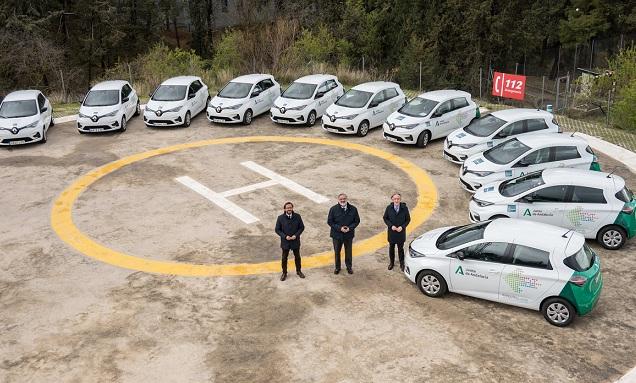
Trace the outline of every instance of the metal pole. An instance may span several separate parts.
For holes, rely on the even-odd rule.
[[[561,49],[561,45],[559,45],[558,52],[557,67],[557,71],[556,75],[557,79],[559,77],[560,65]]]
[[[482,96],[482,67],[480,67],[479,72],[479,97],[481,100]]]
[[[607,108],[606,121],[606,126],[609,127],[610,123],[610,104],[611,88],[608,92]]]
[[[518,73],[518,66],[519,64],[518,61],[515,65],[515,75],[519,74]]]
[[[559,101],[560,83],[560,79],[561,78],[557,77],[556,82],[556,97],[554,113],[557,114],[559,110]]]
[[[591,71],[593,62],[594,42],[594,39],[592,39],[591,42],[591,46],[590,61],[589,68]]]
[[[422,89],[422,63],[420,60],[419,65],[419,90],[421,93]]]
[[[362,58],[362,71],[365,72],[365,59],[363,55]]]
[[[567,109],[568,103],[568,97],[570,85],[570,74],[568,70],[566,80],[565,95],[564,110]]]
[[[578,52],[578,44],[576,44],[575,47],[574,61],[574,65],[573,70],[574,76],[576,76],[576,64]]]
[[[545,76],[542,76],[542,81],[541,98],[541,107],[543,107],[544,103],[544,96],[545,80]]]

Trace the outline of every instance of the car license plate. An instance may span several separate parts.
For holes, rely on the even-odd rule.
[[[15,141],[11,141],[10,144],[11,145],[18,145],[26,143],[26,141],[24,140],[19,140]]]
[[[395,138],[387,136],[385,136],[385,140],[386,139],[390,141],[397,142],[397,140]]]
[[[216,122],[221,123],[226,121],[222,119],[221,119],[212,119],[213,122]]]
[[[103,130],[99,128],[93,128],[88,130],[90,131],[88,132],[99,132]]]

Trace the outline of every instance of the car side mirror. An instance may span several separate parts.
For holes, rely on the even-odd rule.
[[[376,102],[371,102],[373,103],[370,103],[368,108],[373,108],[378,106],[380,104]]]
[[[494,138],[501,139],[508,137],[509,136],[505,133],[502,132],[498,133],[494,136]]]
[[[41,110],[41,113],[45,112],[49,109],[47,107],[43,107]]]
[[[188,99],[191,99],[195,97],[197,95],[195,94],[188,94]]]
[[[261,91],[253,91],[251,94],[250,98],[252,98],[256,97],[261,94]]]
[[[322,97],[324,96],[324,92],[318,92],[317,94],[316,92],[315,99],[323,98]]]
[[[129,101],[129,97],[126,97],[122,99],[122,103],[128,102]]]
[[[464,251],[460,250],[461,251],[458,251],[454,253],[456,258],[460,260],[464,260],[465,259],[465,255]]]
[[[437,111],[433,113],[432,116],[433,118],[437,118],[443,116],[441,115],[443,114],[438,111]]]

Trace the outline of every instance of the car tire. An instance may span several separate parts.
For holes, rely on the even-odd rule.
[[[187,111],[184,118],[184,122],[182,126],[187,128],[188,127],[191,125],[191,115],[190,111]]]
[[[243,125],[250,125],[252,121],[253,117],[253,113],[251,109],[247,109],[243,117]]]
[[[54,120],[52,112],[51,114],[49,128],[55,125]]]
[[[308,116],[306,125],[311,128],[314,124],[315,126],[316,120],[317,118],[316,113],[313,109],[309,114]]]
[[[437,298],[443,296],[447,291],[447,285],[443,277],[438,273],[434,271],[430,270],[426,270],[419,273],[416,280],[418,286],[421,292],[426,295],[430,297]]]
[[[421,133],[420,134],[417,140],[417,143],[416,143],[418,147],[422,148],[426,147],[429,141],[430,141],[431,135],[430,131],[426,130]]]
[[[369,125],[369,121],[365,120],[363,120],[360,124],[358,128],[357,135],[361,137],[363,137],[367,135],[369,131],[370,127]]]
[[[138,100],[137,102],[135,111],[134,116],[139,116],[141,111],[140,106],[140,104]]]
[[[626,242],[627,234],[625,230],[621,227],[616,225],[609,225],[604,227],[598,232],[597,237],[597,241],[600,245],[606,249],[613,250],[617,250],[621,248]]]
[[[42,134],[42,138],[39,142],[40,144],[44,144],[46,143],[48,138],[47,137],[47,129],[43,129]]]
[[[126,123],[126,118],[125,114],[122,118],[120,128],[120,132],[125,132],[127,128]]]
[[[552,325],[559,327],[564,327],[569,325],[576,317],[576,312],[572,304],[563,298],[555,297],[546,300],[541,307],[541,311],[546,321]]]

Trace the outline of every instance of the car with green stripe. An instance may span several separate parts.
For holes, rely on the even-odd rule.
[[[405,261],[404,275],[419,287],[425,295],[436,298],[450,292],[540,311],[550,324],[561,327],[569,325],[576,317],[590,313],[598,302],[603,284],[599,257],[585,242],[584,236],[574,231],[543,223],[509,218],[503,218],[463,226],[445,227],[430,231],[420,236],[411,243]]]
[[[574,230],[583,234],[586,238],[595,239],[604,247],[611,250],[620,249],[628,239],[636,236],[636,199],[625,183],[624,179],[618,175],[581,169],[563,168],[554,168],[530,173],[514,179],[487,184],[476,192],[469,204],[469,219],[474,222],[504,217],[524,219],[552,224]]]

